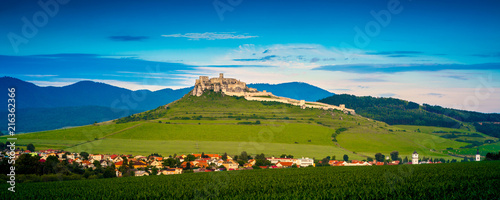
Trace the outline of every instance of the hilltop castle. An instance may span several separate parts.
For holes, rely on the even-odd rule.
[[[248,88],[245,82],[242,82],[233,78],[224,78],[223,73],[220,73],[218,78],[210,78],[210,80],[208,76],[201,76],[196,80],[194,88],[192,94],[196,96],[201,96],[204,90],[212,90],[216,92],[220,92],[225,93],[230,92],[234,93],[251,92],[257,92],[257,90],[253,88]]]
[[[216,92],[220,92],[227,95],[232,96],[236,96],[243,97],[247,100],[258,101],[272,101],[284,103],[299,106],[303,109],[308,108],[314,108],[326,110],[332,109],[344,111],[342,112],[347,113],[355,114],[355,110],[346,108],[344,104],[341,104],[338,106],[331,105],[318,102],[307,102],[304,100],[297,100],[289,98],[281,97],[276,96],[266,90],[262,91],[257,91],[257,89],[247,87],[246,83],[236,79],[232,78],[224,78],[223,73],[220,73],[218,78],[210,78],[207,76],[201,76],[195,81],[195,85],[193,90],[191,94],[194,96],[201,96],[205,90],[211,90]]]

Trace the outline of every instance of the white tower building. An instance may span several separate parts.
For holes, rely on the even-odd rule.
[[[419,164],[418,161],[418,154],[415,150],[412,155],[412,164]]]
[[[480,161],[480,156],[479,149],[477,149],[476,157],[476,161]]]

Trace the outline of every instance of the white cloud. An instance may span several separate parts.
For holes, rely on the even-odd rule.
[[[73,84],[74,82],[57,81],[33,81],[27,80],[27,82],[30,82],[38,86],[44,87],[48,86],[61,87]]]
[[[44,77],[54,77],[59,75],[50,75],[36,74],[26,74],[28,75],[24,75],[22,76],[33,77],[41,78]]]
[[[241,35],[237,35],[233,33],[235,32],[223,32],[219,33],[215,32],[206,32],[204,33],[190,33],[180,34],[162,35],[162,37],[172,37],[179,38],[184,37],[182,38],[187,38],[190,40],[198,40],[202,39],[211,40],[232,39],[244,39],[255,38],[259,36]]]

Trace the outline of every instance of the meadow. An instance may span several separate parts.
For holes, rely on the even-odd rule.
[[[312,109],[302,109],[296,106],[273,102],[248,101],[243,98],[226,96],[219,93],[207,92],[199,97],[187,95],[179,100],[152,110],[116,120],[86,126],[18,135],[17,145],[25,145],[32,143],[39,149],[61,149],[74,152],[121,154],[144,154],[159,153],[165,155],[196,153],[220,153],[238,154],[242,151],[278,156],[282,154],[289,154],[320,159],[330,155],[340,158],[345,154],[351,159],[363,160],[380,152],[386,155],[393,151],[399,151],[402,158],[409,156],[416,150],[423,156],[436,158],[453,159],[450,149],[457,149],[470,144],[441,137],[435,130],[461,132],[472,134],[477,132],[467,130],[418,126],[390,126],[385,123],[360,116],[343,113],[339,111]],[[482,138],[477,137],[471,138],[477,140],[493,139],[482,134]],[[0,142],[5,142],[7,137],[0,137]]]
[[[488,162],[479,162],[421,165],[376,166],[368,167],[329,167],[249,170],[222,172],[194,173],[177,175],[117,178],[90,180],[81,180],[27,183],[20,183],[16,185],[16,193],[7,192],[8,184],[0,184],[0,196],[4,199],[220,199],[320,199],[497,199],[500,195],[498,188],[500,184],[500,164],[497,160]]]

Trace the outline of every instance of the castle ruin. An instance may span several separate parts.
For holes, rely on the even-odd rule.
[[[233,78],[224,78],[223,73],[220,73],[218,78],[210,78],[210,80],[208,76],[201,76],[196,80],[194,88],[192,94],[196,96],[201,96],[205,90],[212,90],[216,92],[228,93],[234,93],[253,92],[257,92],[257,90],[253,88],[248,88],[245,82],[242,82]]]
[[[200,76],[195,82],[194,90],[193,88],[191,95],[196,96],[201,96],[205,90],[211,90],[216,92],[220,92],[226,95],[243,97],[247,100],[254,101],[271,101],[284,103],[298,106],[303,109],[308,108],[314,108],[326,110],[334,109],[343,111],[344,113],[348,113],[355,114],[355,110],[346,108],[344,104],[341,104],[338,106],[331,105],[318,102],[307,102],[304,100],[297,100],[289,98],[281,97],[276,96],[271,93],[266,91],[259,91],[256,89],[247,87],[246,83],[236,79],[232,78],[224,78],[223,73],[220,73],[218,78],[210,78],[207,76]]]

